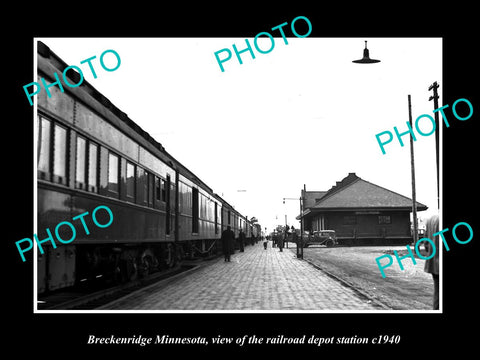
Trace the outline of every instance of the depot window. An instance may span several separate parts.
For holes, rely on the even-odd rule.
[[[347,215],[343,217],[343,225],[355,225],[357,222],[356,216],[354,215]]]
[[[378,224],[391,224],[391,217],[388,215],[382,215],[378,216]]]

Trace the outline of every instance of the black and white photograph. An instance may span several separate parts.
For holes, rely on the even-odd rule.
[[[35,323],[36,344],[49,342],[47,334],[58,334],[64,346],[86,353],[164,354],[173,350],[182,353],[249,353],[269,351],[331,355],[418,349],[423,354],[439,350],[453,326],[459,329],[460,319],[474,315],[473,260],[477,224],[471,205],[475,203],[475,135],[477,98],[471,48],[466,47],[472,34],[440,29],[399,31],[386,27],[374,31],[375,18],[364,31],[352,23],[348,30],[325,29],[324,18],[311,11],[287,11],[237,20],[222,31],[221,25],[197,30],[194,22],[177,34],[165,24],[153,31],[89,31],[87,35],[74,31],[34,31],[19,40],[21,76],[15,77],[15,104],[21,115],[10,125],[26,131],[15,164],[24,191],[11,201],[16,226],[9,230],[7,252],[13,269],[14,297],[19,316]],[[454,334],[451,346],[471,346],[472,334],[462,327],[463,336]]]
[[[37,40],[37,80],[28,91],[37,93],[37,238],[36,255],[37,309],[146,310],[299,311],[439,310],[439,299],[433,305],[433,281],[424,264],[436,260],[435,275],[439,275],[438,249],[431,259],[414,244],[424,235],[429,218],[438,217],[438,196],[433,109],[428,90],[429,81],[442,84],[442,44],[439,38],[396,38],[368,39],[375,50],[366,48],[368,42],[355,38],[308,39],[294,36],[283,39],[266,36],[253,40],[235,38],[148,39],[144,38],[46,38]],[[233,43],[240,60],[224,63],[222,72],[215,57],[204,55]],[[109,303],[103,292],[121,291],[122,296],[132,282],[143,288]],[[408,97],[401,94],[413,94],[415,119],[408,130]],[[368,62],[370,51],[383,59],[375,63]],[[264,39],[273,50],[268,55],[257,52],[267,48]],[[408,138],[415,137],[413,158]],[[464,103],[457,108],[468,115],[469,109]],[[175,54],[161,61],[161,53]],[[53,50],[67,55],[67,62]],[[419,201],[412,202],[413,190]],[[266,249],[257,244],[266,240]],[[228,262],[220,255],[228,253]]]

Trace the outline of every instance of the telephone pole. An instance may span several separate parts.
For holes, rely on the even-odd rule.
[[[303,201],[304,197],[302,192],[300,198],[283,198],[283,204],[285,204],[285,200],[299,200],[300,202],[300,217],[301,215],[300,222],[300,243],[297,238],[296,250],[297,258],[303,259]],[[286,229],[287,227],[287,215],[285,215],[285,219]],[[306,191],[305,185],[304,183],[304,191]]]
[[[436,129],[435,134],[436,158],[437,180],[437,203],[438,209],[440,208],[439,199],[439,141],[440,127],[438,111],[434,113]],[[438,109],[438,98],[439,98],[437,90],[440,87],[436,81],[428,88],[428,92],[433,90],[433,96],[429,96],[429,101],[434,100],[434,110]]]
[[[415,181],[415,172],[414,155],[414,151],[413,138],[414,137],[410,136],[411,161],[411,167],[412,189],[412,200],[413,204],[412,206],[413,228],[413,243],[416,244],[418,235],[417,222],[416,190]],[[412,96],[408,95],[408,99],[409,117],[410,126],[412,126],[412,118],[411,101],[411,97]]]

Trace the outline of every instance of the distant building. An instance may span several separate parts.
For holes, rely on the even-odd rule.
[[[412,241],[410,214],[412,210],[412,200],[409,198],[362,179],[354,173],[349,173],[347,177],[337,183],[328,191],[301,191],[304,199],[304,212],[296,218],[299,219],[303,216],[305,230],[309,231],[322,230],[335,230],[340,244],[354,245],[375,244],[406,244]],[[426,210],[427,206],[417,202],[417,212]]]

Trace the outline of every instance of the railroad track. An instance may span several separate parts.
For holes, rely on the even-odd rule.
[[[183,264],[168,270],[152,274],[144,278],[127,283],[91,292],[86,292],[73,289],[52,294],[39,298],[38,305],[38,310],[92,310],[119,299],[135,291],[164,280],[166,282],[175,280],[178,276],[185,275],[197,269],[201,266],[199,263],[192,263],[190,264]]]

